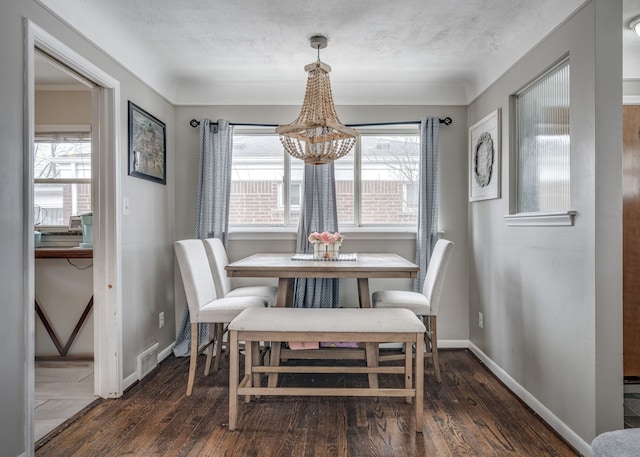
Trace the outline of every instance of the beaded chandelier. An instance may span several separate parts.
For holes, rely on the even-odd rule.
[[[299,117],[290,124],[279,126],[276,130],[285,149],[292,156],[302,160],[306,163],[316,165],[327,164],[346,155],[352,148],[358,136],[358,132],[342,124],[337,117],[333,100],[329,76],[330,66],[320,61],[319,50],[327,46],[327,38],[323,36],[315,36],[310,38],[310,45],[318,50],[318,58],[316,62],[307,65],[303,68],[308,74],[305,96]]]

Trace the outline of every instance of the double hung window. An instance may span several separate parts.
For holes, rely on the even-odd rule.
[[[34,149],[34,224],[49,226],[68,226],[70,216],[85,213],[91,211],[91,140],[89,132],[50,132],[36,134]]]
[[[353,150],[347,155],[334,162],[338,216],[340,227],[351,226],[415,226],[417,222],[418,176],[420,151],[417,127],[409,126],[402,130],[397,129],[385,132],[362,129],[360,137]],[[303,197],[303,162],[286,154],[277,135],[270,131],[244,131],[237,128],[234,134],[229,224],[233,225],[274,226],[294,226],[298,223]]]

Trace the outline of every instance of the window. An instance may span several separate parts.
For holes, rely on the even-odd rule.
[[[568,212],[570,205],[570,142],[569,119],[569,62],[567,60],[552,69],[515,96],[517,173],[517,186],[516,213],[545,213]]]
[[[57,133],[38,133],[35,138],[34,151],[34,223],[39,225],[52,226],[68,226],[70,216],[90,212],[92,208],[91,203],[91,142],[89,133],[82,132],[76,133]]]
[[[384,225],[417,224],[417,192],[419,177],[420,146],[418,134],[397,134],[393,135],[383,134],[363,134],[360,139],[361,157],[361,184],[360,221],[362,225]]]
[[[336,192],[339,226],[372,225],[415,225],[417,221],[419,146],[419,136],[415,128],[382,133],[364,131],[354,149],[346,156],[334,162],[336,181]],[[251,133],[236,129],[234,136],[232,167],[232,181],[229,224],[238,225],[297,225],[302,201],[303,162],[285,153],[277,135],[271,132]]]

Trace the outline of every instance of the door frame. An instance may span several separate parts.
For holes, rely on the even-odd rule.
[[[24,61],[25,68],[23,149],[25,153],[24,159],[23,188],[24,199],[23,218],[25,229],[33,226],[33,140],[35,131],[34,108],[35,92],[34,55],[37,48],[66,65],[96,85],[92,92],[92,196],[94,230],[94,273],[93,277],[94,313],[94,392],[105,399],[122,396],[122,313],[120,225],[119,212],[120,179],[118,171],[120,167],[120,128],[121,122],[120,85],[119,81],[26,17],[24,23],[25,38]],[[34,433],[35,333],[35,312],[33,304],[35,298],[34,271],[35,265],[33,236],[25,236],[24,243],[25,286],[26,290],[25,319],[27,358],[26,368],[27,396],[26,414],[27,434],[26,441],[32,452]]]

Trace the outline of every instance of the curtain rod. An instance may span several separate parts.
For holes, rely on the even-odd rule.
[[[415,124],[420,124],[421,121],[401,121],[399,122],[369,123],[367,124],[346,124],[347,127],[354,127],[377,126],[400,125]],[[265,124],[243,123],[228,123],[233,126],[258,127],[271,127],[275,128],[280,126],[276,124]],[[439,123],[447,126],[452,124],[452,117],[439,118]],[[190,121],[190,125],[194,128],[198,127],[200,125],[200,121],[193,119]],[[218,123],[211,123],[215,125]]]

